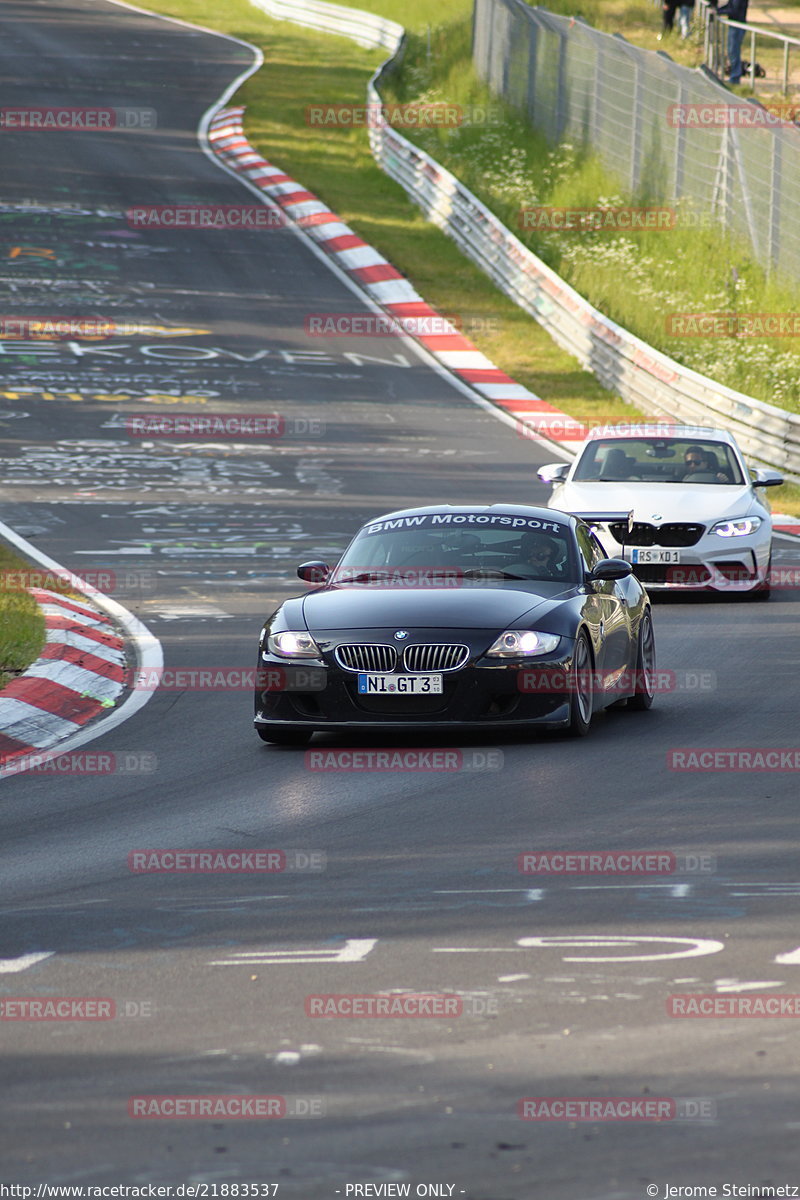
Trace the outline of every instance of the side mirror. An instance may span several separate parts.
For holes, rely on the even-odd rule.
[[[630,562],[620,558],[607,558],[597,563],[589,575],[590,581],[599,581],[620,580],[632,574],[632,566]]]
[[[763,487],[778,486],[784,483],[784,478],[776,471],[769,469],[756,469],[753,473],[754,477],[752,481],[754,487]]]
[[[297,571],[298,577],[305,582],[313,584],[324,584],[329,577],[331,568],[325,562],[318,560],[314,560],[298,566]]]
[[[550,463],[538,469],[537,474],[539,479],[547,483],[553,484],[563,482],[569,472],[571,463]]]

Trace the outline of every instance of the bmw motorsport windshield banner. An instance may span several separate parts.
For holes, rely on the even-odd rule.
[[[567,527],[564,523],[511,514],[485,513],[435,513],[386,519],[366,526],[362,531],[361,536],[368,536],[393,530],[403,530],[411,528],[431,529],[452,527],[475,526],[494,528],[565,531]]]

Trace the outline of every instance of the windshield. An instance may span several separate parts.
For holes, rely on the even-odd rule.
[[[517,514],[444,513],[384,520],[365,527],[348,548],[335,570],[330,582],[418,585],[428,581],[434,586],[447,586],[454,581],[495,579],[572,581],[577,577],[570,527],[558,521],[524,517]]]
[[[574,481],[710,484],[740,484],[744,482],[738,460],[732,448],[725,442],[674,438],[642,438],[598,439],[589,443],[580,458],[573,477]]]

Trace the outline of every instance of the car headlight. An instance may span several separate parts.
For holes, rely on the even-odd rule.
[[[722,537],[732,537],[748,535],[756,531],[762,523],[762,518],[755,516],[717,522],[710,531]]]
[[[498,637],[487,652],[487,656],[506,657],[522,657],[539,655],[552,652],[556,649],[560,640],[560,636],[551,634],[524,630],[507,630]]]
[[[269,635],[267,644],[269,652],[285,658],[321,658],[321,651],[313,638],[308,632],[296,631],[285,631]]]

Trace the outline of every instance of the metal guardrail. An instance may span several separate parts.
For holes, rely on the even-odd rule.
[[[395,54],[405,31],[402,25],[365,11],[318,0],[251,0],[252,4],[274,18],[286,20],[302,26],[347,37],[366,47],[383,47]]]
[[[746,455],[762,464],[782,471],[786,477],[800,483],[800,417],[714,382],[662,354],[603,315],[527,248],[484,204],[451,173],[389,125],[371,121],[369,135],[372,153],[383,170],[404,188],[408,195],[504,293],[539,322],[556,342],[592,371],[603,385],[652,415],[700,426],[721,425],[732,431]],[[403,38],[402,27],[369,14],[316,0],[250,0],[268,15],[355,38],[362,45],[384,46],[393,53],[374,73],[368,85],[368,104],[380,106],[379,83],[396,65]]]

